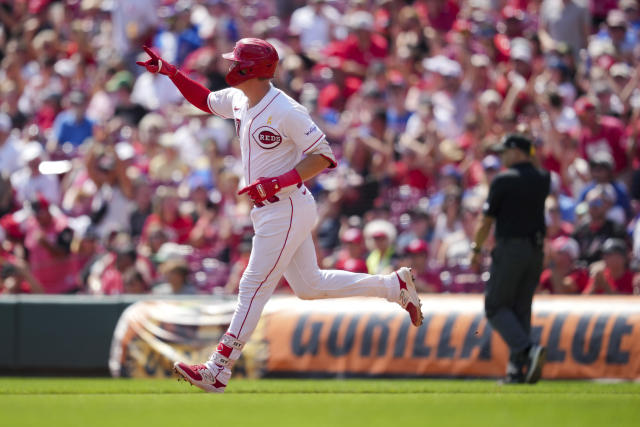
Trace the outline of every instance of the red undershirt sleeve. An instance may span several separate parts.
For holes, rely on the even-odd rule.
[[[181,71],[178,71],[175,76],[171,78],[172,81],[183,95],[192,105],[205,112],[211,114],[212,112],[209,107],[207,101],[210,91],[204,86],[183,74]]]

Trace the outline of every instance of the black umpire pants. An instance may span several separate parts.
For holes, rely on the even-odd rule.
[[[496,241],[496,246],[492,252],[492,263],[490,269],[490,276],[485,291],[485,311],[487,318],[494,330],[498,332],[507,344],[511,352],[511,359],[519,355],[532,344],[530,336],[531,324],[531,307],[534,293],[538,285],[543,263],[543,249],[530,238],[501,238]]]

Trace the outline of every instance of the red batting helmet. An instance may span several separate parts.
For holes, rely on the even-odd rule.
[[[267,78],[273,78],[279,58],[275,48],[269,43],[263,40],[255,38],[245,38],[238,41],[235,46],[233,52],[225,53],[221,56],[226,59],[234,62],[225,79],[230,86],[235,86],[247,80],[258,77]]]

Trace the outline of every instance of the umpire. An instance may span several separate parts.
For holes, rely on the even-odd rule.
[[[491,325],[502,337],[510,349],[510,356],[505,383],[535,383],[540,379],[545,358],[545,348],[531,341],[531,307],[534,293],[539,282],[543,260],[543,241],[546,229],[544,212],[545,200],[550,190],[550,176],[548,172],[539,169],[532,163],[534,151],[531,140],[523,134],[506,134],[497,149],[501,154],[503,164],[507,169],[497,175],[491,183],[487,201],[484,206],[483,215],[471,246],[473,253],[472,266],[477,269],[482,261],[481,250],[495,220],[495,232],[496,244],[493,251],[489,278],[485,292],[485,313]]]

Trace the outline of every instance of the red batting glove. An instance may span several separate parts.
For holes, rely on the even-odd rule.
[[[272,199],[281,188],[278,178],[270,178],[260,177],[251,184],[245,187],[238,192],[239,195],[247,193],[254,203],[258,204],[263,202],[263,201]]]
[[[254,203],[258,204],[266,200],[271,202],[271,200],[281,188],[296,184],[300,184],[303,181],[295,168],[288,172],[277,177],[271,178],[260,177],[250,185],[245,187],[238,192],[239,195],[247,193]]]
[[[145,51],[151,58],[145,62],[136,61],[136,64],[145,67],[150,73],[158,73],[173,77],[177,74],[178,70],[175,66],[164,60],[148,47],[146,46],[142,46]]]

